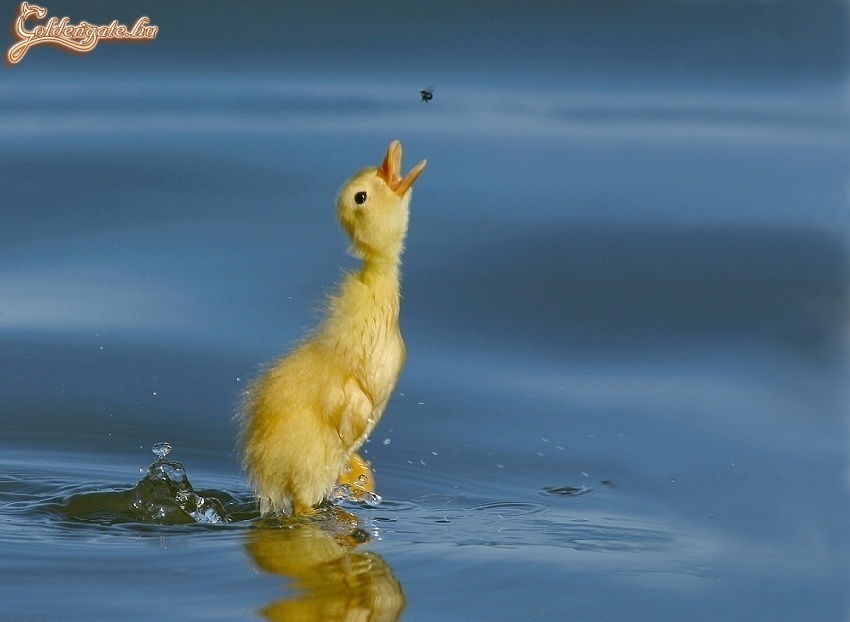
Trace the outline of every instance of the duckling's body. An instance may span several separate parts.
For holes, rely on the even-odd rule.
[[[244,464],[260,501],[261,513],[310,513],[315,505],[327,498],[350,463],[355,466],[360,459],[355,455],[381,417],[404,364],[405,348],[399,328],[400,260],[407,228],[410,194],[409,189],[425,165],[424,160],[403,179],[399,176],[402,146],[394,140],[381,167],[361,171],[344,186],[338,198],[339,221],[352,238],[352,252],[364,260],[360,271],[346,275],[337,294],[328,301],[326,317],[311,337],[271,367],[250,389],[241,416],[241,446]]]

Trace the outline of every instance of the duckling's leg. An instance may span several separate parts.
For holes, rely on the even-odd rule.
[[[358,500],[375,491],[375,480],[369,463],[357,454],[353,454],[339,476],[337,482],[339,486],[348,486],[351,499]],[[314,504],[296,497],[292,501],[292,513],[295,515],[308,516],[316,514],[320,504]]]
[[[317,513],[316,506],[311,504],[306,504],[298,500],[294,500],[292,514],[298,516],[309,516]]]
[[[338,485],[348,485],[354,497],[357,498],[366,493],[374,493],[375,489],[375,479],[370,467],[370,464],[357,454],[353,454],[350,459],[348,464],[340,475],[337,482]]]

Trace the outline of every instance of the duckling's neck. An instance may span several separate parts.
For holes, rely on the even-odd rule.
[[[398,256],[394,257],[381,256],[365,258],[359,272],[351,273],[344,283],[341,294],[345,299],[347,311],[353,317],[366,321],[373,326],[378,325],[382,326],[387,330],[397,330],[400,301],[400,262]]]
[[[368,286],[379,287],[392,286],[398,293],[400,281],[400,254],[393,254],[389,255],[370,255],[364,258],[361,269],[358,274],[360,280]]]
[[[366,256],[360,270],[349,273],[341,283],[338,293],[329,302],[329,312],[320,331],[324,341],[344,360],[351,364],[362,365],[383,349],[388,342],[400,337],[398,329],[400,298],[400,264],[398,256]]]

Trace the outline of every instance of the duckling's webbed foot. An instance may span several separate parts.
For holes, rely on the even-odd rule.
[[[373,497],[375,492],[375,479],[369,463],[358,454],[353,454],[350,459],[348,465],[344,468],[337,481],[337,486],[343,487],[347,487],[348,497],[353,500],[358,501],[362,500],[367,497]]]

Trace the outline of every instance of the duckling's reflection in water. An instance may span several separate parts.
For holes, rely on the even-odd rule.
[[[288,578],[297,592],[264,608],[261,612],[266,619],[274,621],[394,621],[399,619],[405,606],[405,598],[400,584],[385,561],[377,554],[355,548],[371,538],[359,525],[357,518],[340,508],[331,506],[322,509],[313,517],[269,519],[250,531],[245,548],[261,570]]]

